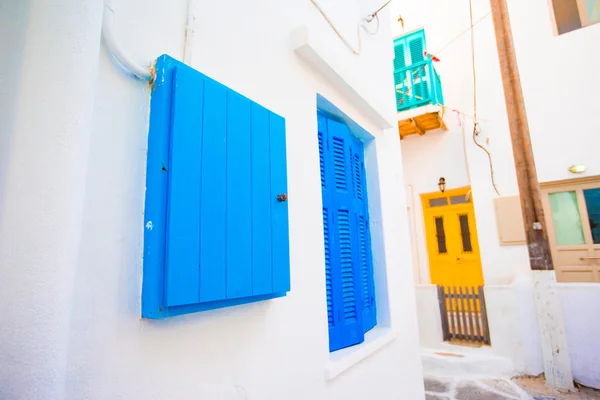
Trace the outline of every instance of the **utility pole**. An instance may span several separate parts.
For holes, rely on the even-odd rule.
[[[504,91],[515,165],[530,262],[534,284],[537,320],[542,350],[545,378],[549,385],[563,389],[573,389],[572,374],[562,315],[561,304],[556,288],[556,278],[549,245],[541,197],[541,192],[538,181],[527,118],[506,0],[490,0]]]

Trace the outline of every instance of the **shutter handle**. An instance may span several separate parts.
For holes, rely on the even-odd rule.
[[[282,193],[277,196],[277,201],[280,202],[286,202],[288,199],[288,197],[286,193]]]

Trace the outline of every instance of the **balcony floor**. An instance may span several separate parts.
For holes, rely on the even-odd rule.
[[[430,131],[438,129],[447,129],[447,128],[443,120],[443,107],[430,105],[428,106],[420,107],[398,113],[398,128],[401,140],[407,136],[415,134],[423,135]]]

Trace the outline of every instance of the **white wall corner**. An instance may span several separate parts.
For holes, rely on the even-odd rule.
[[[310,32],[307,26],[303,25],[293,30],[291,34],[291,44],[292,50],[316,70],[322,76],[337,89],[342,93],[347,96],[348,100],[361,110],[381,129],[389,129],[395,127],[394,115],[384,110],[380,105],[376,105],[365,97],[363,90],[350,83],[344,73],[335,67],[328,61],[325,49],[320,48],[321,43],[311,37]]]
[[[430,348],[440,348],[443,342],[443,334],[441,324],[441,318],[438,299],[437,286],[430,284],[420,284],[415,286],[415,290],[417,303],[417,311],[420,343],[421,347]]]

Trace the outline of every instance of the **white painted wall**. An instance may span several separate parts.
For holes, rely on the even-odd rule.
[[[600,335],[600,321],[598,317],[600,313],[600,287],[595,284],[557,284],[563,307],[563,314],[574,379],[586,386],[600,389],[600,347],[597,342]]]
[[[133,79],[115,67],[105,48],[101,48],[94,87],[92,129],[84,199],[79,203],[84,213],[82,235],[69,242],[69,250],[78,253],[71,301],[66,309],[69,324],[65,334],[35,343],[27,330],[17,342],[30,347],[32,357],[59,349],[66,358],[66,369],[57,368],[55,377],[35,363],[11,375],[17,379],[0,378],[0,397],[15,399],[233,399],[302,399],[423,398],[423,391],[408,229],[404,216],[406,206],[398,137],[394,129],[385,132],[290,49],[290,32],[304,24],[329,51],[332,67],[367,100],[376,103],[381,112],[393,116],[392,52],[387,11],[382,14],[380,34],[363,40],[363,54],[357,57],[347,50],[309,1],[235,0],[226,2],[198,2],[192,58],[194,67],[287,118],[291,274],[292,290],[285,298],[157,321],[140,320],[142,234],[149,95],[148,85]],[[377,138],[367,149],[367,173],[369,182],[376,269],[387,273],[376,275],[381,328],[357,353],[330,358],[327,332],[321,204],[317,138],[316,97],[319,92]],[[117,35],[133,58],[147,63],[163,53],[182,58],[187,1],[125,0],[115,3]],[[321,0],[350,41],[356,41],[356,20],[379,1],[349,7],[340,0]],[[22,32],[23,17],[10,7],[6,18],[2,1],[2,32]],[[14,253],[11,265],[1,262],[3,276],[19,277],[24,254]],[[33,299],[46,289],[42,281],[38,286],[21,286],[20,291]],[[0,104],[19,94],[18,88],[2,90]],[[3,345],[17,360],[23,350],[4,340]],[[8,205],[20,201],[4,186],[0,188]],[[0,138],[2,144],[23,135],[18,129],[5,129],[11,139]],[[8,357],[0,357],[0,370],[15,368]],[[352,366],[331,380],[325,376]],[[14,332],[14,326],[2,324],[4,333]],[[3,229],[0,244],[12,233]],[[42,253],[47,249],[31,239]],[[36,318],[35,311],[20,319]],[[10,311],[19,319],[20,309]],[[375,353],[370,350],[389,342]],[[7,68],[11,75],[20,68]],[[28,5],[43,0],[29,0]]]

